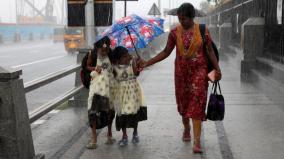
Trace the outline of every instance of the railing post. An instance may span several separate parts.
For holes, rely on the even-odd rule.
[[[87,100],[89,91],[85,88],[83,88],[78,94],[74,96],[74,100],[69,100],[69,104],[73,106],[87,107]],[[78,50],[79,52],[77,56],[77,64],[81,64],[82,61],[84,57],[90,50],[91,49],[82,49]],[[75,82],[75,87],[77,87],[81,85],[82,85],[80,74],[80,69],[76,71]]]
[[[208,29],[212,38],[212,39],[216,44],[220,42],[218,40],[219,38],[219,27],[218,26],[213,24],[209,24],[208,27]]]
[[[5,43],[3,41],[3,37],[1,33],[0,36],[0,44],[1,44]]]
[[[242,23],[241,41],[241,45],[243,49],[243,55],[244,55],[243,59],[241,63],[241,78],[245,81],[250,70],[251,69],[256,67],[256,57],[263,53],[264,47],[264,28],[265,22],[264,18],[256,17],[252,18],[249,18],[243,25]]]
[[[24,88],[22,79],[20,79],[20,75],[22,74],[22,70],[11,70],[0,67],[0,158],[11,159],[31,159],[36,158],[34,148],[33,142],[29,120],[28,111],[26,102]]]
[[[13,41],[16,42],[20,42],[21,40],[21,34],[17,32],[17,33],[14,34],[14,38]]]
[[[232,37],[231,39],[232,29],[232,24],[230,22],[226,22],[222,24],[219,29],[219,48],[221,52],[223,52],[228,49],[228,47],[231,43]]]
[[[33,41],[34,39],[34,34],[33,33],[29,33],[29,41]]]

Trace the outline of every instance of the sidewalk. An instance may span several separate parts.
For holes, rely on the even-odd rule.
[[[60,135],[49,137],[53,134],[45,135],[38,133],[38,138],[43,141],[59,143],[52,140],[59,139],[61,147],[59,151],[52,150],[55,154],[48,152],[47,158],[78,159],[123,159],[127,158],[136,159],[205,159],[266,159],[270,158],[277,159],[282,159],[284,155],[284,118],[283,105],[277,105],[254,87],[250,84],[241,82],[240,77],[240,53],[227,53],[221,56],[221,66],[223,73],[223,78],[221,82],[222,92],[225,98],[226,108],[225,118],[223,122],[214,122],[210,121],[204,122],[203,127],[202,142],[205,149],[205,153],[201,155],[196,155],[192,154],[192,143],[185,143],[180,140],[183,132],[181,118],[178,113],[175,102],[173,68],[175,55],[174,51],[171,56],[165,61],[154,66],[142,73],[140,80],[144,90],[145,97],[148,107],[148,120],[139,124],[139,133],[141,141],[138,145],[134,145],[130,142],[128,146],[121,148],[116,144],[109,146],[105,145],[106,128],[100,132],[98,140],[99,147],[95,150],[87,150],[85,147],[91,135],[91,133],[86,124],[87,120],[84,110],[72,107],[57,114],[57,118],[49,121],[51,125],[59,121],[72,118],[73,123],[62,124],[56,129],[63,129],[64,131],[57,130],[56,132],[61,132]],[[114,138],[118,141],[121,137],[121,132],[114,131]],[[44,148],[38,148],[42,143],[35,141],[37,150],[44,150]],[[61,138],[67,138],[72,137],[64,144]],[[77,128],[77,132],[72,134],[67,130],[74,130]],[[132,137],[132,131],[128,131],[130,141]],[[67,131],[69,136],[63,134]],[[45,136],[45,139],[39,136]],[[212,88],[210,84],[209,90]],[[69,117],[70,113],[73,117]]]

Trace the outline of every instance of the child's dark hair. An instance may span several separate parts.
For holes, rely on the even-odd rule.
[[[190,3],[183,3],[178,9],[177,11],[177,15],[180,15],[185,16],[189,18],[195,18],[195,10],[194,6]]]
[[[94,43],[94,48],[102,48],[105,43],[107,46],[108,47],[110,47],[110,40],[108,36],[106,36],[104,37],[98,41]]]
[[[113,52],[110,47],[110,41],[109,37],[106,36],[104,37],[98,41],[94,43],[94,47],[93,52],[95,55],[96,57],[97,55],[97,50],[98,48],[102,48],[105,43],[109,49],[108,52],[108,56],[111,62],[112,63],[113,63],[115,59],[113,58],[115,58]]]
[[[116,60],[120,60],[120,59],[124,54],[128,53],[128,51],[125,47],[121,46],[119,46],[115,48],[113,52],[114,56]]]

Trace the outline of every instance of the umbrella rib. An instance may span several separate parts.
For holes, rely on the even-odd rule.
[[[136,54],[138,57],[139,59],[140,57],[137,50],[137,49],[131,36],[130,30],[129,29],[127,25],[126,27],[125,27],[128,33],[131,40],[132,44],[134,47]],[[137,36],[138,38],[140,37],[138,36]],[[135,31],[134,32],[135,34]]]
[[[131,28],[136,35],[140,40],[142,42],[143,42],[145,48],[147,46],[145,42],[143,41],[145,40],[141,40],[141,38],[137,32],[135,32],[133,28]]]

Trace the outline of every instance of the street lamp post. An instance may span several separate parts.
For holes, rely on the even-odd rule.
[[[126,18],[127,14],[127,0],[124,0],[124,15]]]
[[[158,0],[158,8],[161,13],[162,13],[161,8],[161,0]],[[159,17],[160,17],[160,16],[159,15]]]

